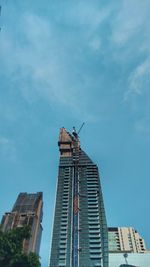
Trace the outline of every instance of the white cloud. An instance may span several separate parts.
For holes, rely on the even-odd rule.
[[[149,12],[150,4],[149,0],[142,1],[140,0],[131,0],[133,1],[128,0],[124,0],[120,2],[120,7],[116,16],[112,24],[113,28],[112,35],[112,40],[118,45],[123,45],[127,44],[128,41],[132,42],[132,37],[141,32],[149,30],[147,26],[147,24],[149,20]]]
[[[97,77],[98,67],[100,73],[99,78],[106,75],[101,68],[101,62],[107,69],[108,80],[112,78],[107,64],[114,64],[114,54],[116,55],[115,64],[117,60],[117,65],[122,64],[120,57],[124,54],[127,65],[130,65],[130,54],[126,57],[124,51],[119,49],[126,44],[126,49],[130,51],[131,38],[142,31],[144,35],[143,41],[139,48],[136,43],[135,52],[135,59],[139,52],[146,51],[148,40],[149,39],[147,22],[148,12],[147,13],[149,2],[145,0],[144,3],[138,0],[129,1],[125,0],[117,4],[112,3],[104,8],[100,8],[97,0],[94,4],[90,1],[77,1],[75,4],[67,2],[67,6],[63,6],[63,10],[59,7],[55,15],[52,13],[52,19],[36,15],[32,13],[21,13],[18,19],[18,26],[16,31],[13,31],[11,27],[5,34],[4,30],[1,34],[0,54],[1,53],[0,67],[5,74],[7,73],[10,81],[22,94],[23,97],[30,103],[40,98],[44,98],[49,103],[54,105],[59,104],[66,107],[77,115],[81,115],[85,117],[93,118],[94,111],[90,107],[88,100],[91,96],[94,100],[94,92],[99,89],[99,96],[105,85],[99,85],[103,79],[94,80],[92,73]],[[139,79],[136,74],[138,66],[136,65],[127,78],[129,86],[123,96],[126,101],[131,94],[141,94],[143,77],[147,77],[142,73]],[[90,49],[96,54],[97,60],[97,70],[94,63],[95,57],[89,65],[90,58],[88,53]],[[106,26],[106,41],[103,37],[105,31]],[[102,60],[100,63],[99,54],[101,52]],[[141,83],[140,88],[137,84],[140,79]],[[63,27],[60,26],[63,21]],[[122,76],[118,78],[122,80]]]
[[[139,65],[136,68],[130,75],[128,82],[129,82],[129,89],[125,92],[124,97],[125,102],[130,96],[139,95],[139,96],[143,94],[148,90],[149,90],[150,82],[150,60],[149,58],[147,59]]]
[[[110,14],[111,10],[112,9],[108,7],[102,8],[102,7],[100,8],[96,3],[94,4],[90,1],[79,1],[78,3],[71,7],[68,20],[70,20],[76,25],[80,26],[80,27],[84,26],[84,30],[87,32],[95,31],[105,19],[107,19]]]
[[[124,90],[123,97],[123,101],[129,101],[137,96],[141,96],[149,89],[150,77],[149,79],[150,69],[150,59],[149,55],[150,51],[150,36],[149,17],[150,1],[148,0],[140,1],[142,0],[122,0],[118,6],[118,10],[116,10],[116,16],[112,22],[112,30],[111,41],[114,46],[115,54],[115,61],[120,64],[123,71],[126,70],[124,79],[125,78],[127,86]]]
[[[55,32],[51,28],[51,26],[48,21],[35,15],[31,14],[27,14],[22,17],[21,30],[23,37],[23,44],[16,42],[17,37],[9,33],[3,35],[1,46],[1,57],[3,65],[3,70],[5,67],[5,71],[11,75],[11,80],[14,84],[17,80],[18,87],[23,91],[24,96],[30,99],[30,95],[38,94],[46,99],[51,102],[55,101],[60,103],[68,105],[73,106],[75,101],[77,100],[72,87],[71,89],[68,82],[69,78],[66,69],[67,62],[65,62],[65,53],[64,58],[60,58],[61,54],[58,47],[62,48],[56,39]]]
[[[89,4],[84,6],[85,8],[81,9],[82,4],[81,3],[71,9],[68,13],[75,23],[81,26],[83,24],[85,28],[81,30],[85,38],[79,40],[78,32],[75,31],[75,36],[69,35],[69,41],[65,35],[65,30],[62,36],[61,35],[60,27],[52,21],[34,14],[25,13],[20,16],[20,25],[17,33],[9,31],[3,33],[1,47],[1,66],[6,76],[6,72],[12,85],[16,85],[17,90],[19,89],[25,99],[30,103],[31,103],[38,98],[43,98],[49,103],[54,105],[59,104],[64,105],[69,110],[78,116],[82,114],[83,117],[90,120],[93,118],[93,113],[85,96],[88,92],[84,70],[82,70],[82,57],[84,53],[82,55],[84,45],[95,51],[99,50],[102,42],[95,32],[97,28],[101,23],[110,13],[106,10],[98,11],[96,6]],[[81,67],[80,72],[78,69]],[[84,72],[84,78],[82,77]]]
[[[138,66],[137,67],[131,75],[130,78],[130,87],[133,93],[142,94],[142,90],[144,91],[145,88],[143,88],[144,82],[149,80],[150,82],[149,74],[150,76],[150,59],[148,59],[143,62],[143,63]]]

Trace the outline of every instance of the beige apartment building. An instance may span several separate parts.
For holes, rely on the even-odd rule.
[[[145,253],[149,252],[146,247],[145,242],[144,240],[136,230],[132,227],[109,227],[108,230],[108,235],[109,249],[109,253],[122,253],[120,252],[129,253]]]

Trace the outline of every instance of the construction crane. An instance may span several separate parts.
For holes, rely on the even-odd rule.
[[[78,136],[82,129],[85,123],[83,122],[81,126],[77,132],[74,126],[73,129],[72,133],[75,138],[78,138]]]
[[[77,133],[79,136],[79,134],[83,127],[85,123],[86,122],[83,122]]]

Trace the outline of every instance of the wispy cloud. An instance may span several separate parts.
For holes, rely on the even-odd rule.
[[[5,159],[13,161],[16,160],[16,156],[17,156],[16,152],[16,148],[14,142],[11,140],[5,137],[1,136],[0,139],[0,156],[2,156],[2,159]]]
[[[150,59],[149,55],[150,51],[150,29],[148,21],[149,21],[149,16],[150,2],[147,0],[143,1],[137,0],[129,1],[131,0],[122,0],[118,6],[118,10],[116,16],[112,22],[112,33],[111,38],[112,42],[115,46],[114,49],[116,52],[115,56],[115,60],[119,63],[125,74],[126,87],[123,93],[123,100],[127,102],[130,101],[130,98],[143,95],[149,86],[150,81],[149,77],[150,67]]]
[[[35,15],[31,14],[27,14],[22,17],[22,24],[23,44],[21,45],[20,43],[16,44],[16,36],[3,36],[2,42],[2,46],[3,60],[4,65],[8,70],[11,75],[12,82],[17,82],[20,86],[21,90],[27,90],[31,91],[31,92],[35,90],[35,94],[38,93],[42,95],[50,100],[56,99],[61,102],[66,101],[64,96],[62,99],[62,92],[61,82],[63,82],[65,74],[62,65],[61,61],[59,61],[59,55],[57,55],[57,50],[53,41],[53,36],[50,28],[51,28],[47,21]],[[59,95],[57,93],[59,89]]]
[[[120,2],[120,3],[116,17],[113,21],[112,23],[113,29],[112,36],[112,40],[118,45],[127,45],[129,41],[131,41],[133,37],[136,38],[136,35],[140,34],[142,31],[142,35],[148,31],[149,31],[149,27],[147,27],[148,17],[149,19],[149,14],[150,2],[147,0],[143,1],[137,0],[131,0],[133,1],[128,0],[124,0]],[[145,36],[145,38],[150,38],[147,36]]]
[[[126,93],[125,91],[124,98],[124,100],[127,101],[130,96],[135,96],[139,95],[139,96],[143,94],[149,89],[150,83],[150,59],[148,58],[142,63],[138,66],[136,68],[130,75],[129,80],[129,88]]]
[[[99,29],[103,23],[109,16],[111,12],[111,7],[100,7],[98,0],[94,4],[90,1],[77,1],[74,3],[67,1],[64,3],[58,2],[56,11],[54,3],[52,13],[49,17],[44,16],[40,16],[33,12],[23,12],[17,16],[18,25],[16,31],[12,31],[10,24],[6,33],[2,31],[1,56],[1,66],[5,73],[9,73],[12,84],[17,84],[25,99],[30,103],[39,97],[43,98],[51,104],[60,104],[65,106],[77,113],[85,113],[85,116],[93,117],[92,110],[89,109],[89,103],[84,95],[88,94],[87,81],[89,74],[86,67],[88,63],[86,56],[89,50],[100,51],[101,45],[101,39],[98,33]],[[14,8],[14,15],[19,13]],[[92,82],[89,87],[93,86]]]
[[[118,3],[113,3],[102,5],[97,0],[94,4],[90,1],[76,1],[75,4],[68,1],[62,2],[52,5],[49,17],[29,11],[23,11],[18,18],[18,26],[16,31],[12,31],[10,24],[6,32],[2,30],[1,39],[1,68],[4,73],[8,75],[13,87],[20,91],[25,100],[31,103],[36,100],[42,98],[51,105],[61,105],[66,107],[78,116],[83,115],[91,120],[99,114],[106,114],[106,110],[113,104],[111,99],[112,91],[111,83],[113,82],[114,92],[118,94],[122,94],[122,98],[127,102],[130,96],[136,94],[140,95],[143,87],[143,83],[147,76],[148,71],[145,68],[149,66],[148,52],[150,41],[149,35],[148,19],[149,1],[145,0],[144,3],[138,0],[124,0]],[[118,80],[113,81],[113,72],[118,71]],[[127,86],[118,90],[120,81]],[[107,101],[96,95],[108,96]],[[95,104],[92,110],[89,99]],[[141,68],[145,69],[140,75]],[[103,111],[104,102],[107,103]]]
[[[1,46],[1,65],[4,72],[8,74],[12,83],[17,85],[28,102],[32,102],[36,97],[42,97],[50,103],[57,103],[68,106],[68,108],[76,109],[78,104],[78,111],[80,107],[80,103],[78,100],[78,92],[80,96],[79,88],[82,90],[80,82],[79,80],[76,85],[72,80],[74,75],[74,67],[70,65],[69,53],[71,55],[67,48],[60,44],[60,40],[58,34],[56,34],[55,29],[51,25],[49,21],[34,14],[24,14],[21,19],[21,27],[22,43],[16,41],[18,37],[9,33],[3,35]]]

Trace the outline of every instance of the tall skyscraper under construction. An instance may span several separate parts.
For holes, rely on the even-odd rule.
[[[17,227],[29,226],[31,229],[31,236],[27,241],[26,238],[23,242],[23,250],[25,253],[34,252],[37,254],[39,254],[40,245],[42,232],[42,224],[41,226],[42,218],[42,208],[43,204],[42,197],[42,192],[37,192],[39,193],[26,194],[28,193],[21,193],[19,194],[17,199],[11,212],[7,212],[3,217],[1,222],[2,230],[4,231],[8,231]]]
[[[65,128],[61,128],[59,140],[60,158],[58,178],[54,223],[52,241],[50,264],[50,267],[108,267],[108,237],[106,220],[103,200],[102,191],[99,178],[98,168],[81,148],[78,136],[75,131],[71,134],[67,132]]]

